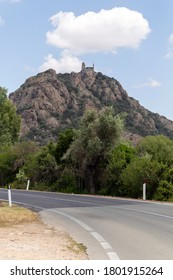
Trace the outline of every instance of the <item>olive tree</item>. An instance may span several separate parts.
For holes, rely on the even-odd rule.
[[[79,179],[80,183],[82,182],[82,187],[88,191],[94,193],[98,191],[98,179],[101,174],[102,170],[103,163],[107,156],[110,151],[115,145],[119,141],[123,127],[123,115],[114,115],[112,107],[109,107],[105,109],[98,112],[96,111],[87,111],[81,120],[80,124],[79,129],[75,131],[74,140],[70,146],[67,152],[64,157],[66,159],[70,159],[72,165]]]

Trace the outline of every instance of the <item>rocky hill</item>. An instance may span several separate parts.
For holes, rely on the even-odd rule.
[[[173,122],[162,116],[151,112],[140,105],[138,101],[130,97],[117,80],[106,76],[99,72],[95,72],[93,67],[86,67],[83,62],[82,69],[79,73],[63,74],[58,74],[52,69],[48,70],[26,80],[24,84],[14,92],[10,94],[10,98],[17,107],[17,111],[22,117],[21,138],[34,140],[41,144],[44,144],[52,139],[56,139],[58,135],[59,131],[68,127],[77,127],[80,118],[83,114],[85,110],[92,109],[100,110],[106,106],[113,106],[116,112],[127,112],[126,123],[126,136],[134,142],[141,136],[163,134],[173,139]]]

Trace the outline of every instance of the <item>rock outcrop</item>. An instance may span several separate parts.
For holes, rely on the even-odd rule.
[[[141,106],[138,101],[130,97],[117,80],[106,76],[99,72],[95,72],[94,67],[85,67],[84,63],[82,69],[79,73],[63,74],[58,74],[52,69],[48,70],[26,80],[24,84],[14,92],[10,94],[10,98],[17,107],[17,111],[22,117],[21,138],[33,140],[41,144],[44,144],[51,140],[55,140],[57,138],[59,131],[69,127],[77,127],[79,122],[80,118],[86,110],[93,109],[99,110],[107,106],[113,106],[117,113],[126,112],[126,129],[125,136],[135,142],[142,136],[151,135],[163,134],[173,139],[173,122],[158,114],[153,113]]]

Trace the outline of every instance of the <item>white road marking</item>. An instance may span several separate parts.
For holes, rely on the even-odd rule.
[[[96,232],[91,232],[91,234],[97,241],[101,243],[101,242],[105,242],[105,240],[101,235]]]
[[[117,254],[113,250],[111,246],[102,236],[89,226],[85,223],[78,219],[68,214],[62,212],[58,210],[52,209],[45,209],[48,211],[57,213],[62,215],[70,219],[78,224],[90,233],[100,244],[105,251],[108,256],[109,259],[112,260],[118,260],[119,258]]]
[[[93,230],[95,229],[93,229],[85,223],[78,219],[70,215],[64,213],[60,211],[53,209],[47,209],[33,205],[25,203],[23,203],[16,201],[12,201],[15,203],[22,205],[38,208],[42,210],[45,210],[58,213],[64,216],[65,216],[78,224],[86,230],[99,242],[102,247],[106,252],[107,255],[110,260],[118,260],[119,258],[115,252],[113,250],[109,243],[98,233]],[[107,252],[111,250],[113,251],[111,252]],[[3,201],[7,201],[5,200],[3,199]]]
[[[100,244],[103,247],[107,254],[110,260],[115,260],[119,259],[119,258],[115,251],[114,253],[112,248],[110,245],[100,234],[95,231],[89,226],[80,220],[70,215],[68,215],[60,211],[55,211],[54,209],[54,212],[58,212],[58,213],[67,217],[77,223],[91,234]],[[135,209],[128,208],[126,207],[116,206],[110,205],[112,206],[105,205],[98,203],[94,203],[82,201],[67,199],[59,199],[50,197],[45,197],[47,198],[49,198],[62,201],[76,202],[78,203],[104,207],[108,207],[116,209],[120,209],[130,211],[142,213],[156,216],[173,220],[173,217],[171,216],[166,215],[153,212]],[[47,209],[40,207],[30,204],[17,202],[18,201],[12,201],[15,203],[28,206],[35,207],[39,209]],[[138,202],[154,204],[166,205],[173,206],[173,205],[158,203],[160,202],[148,202],[138,201]],[[31,194],[29,196],[27,192],[27,196],[42,198],[46,198],[44,197],[46,196],[39,196],[41,195],[36,196]],[[23,196],[26,194],[17,194]],[[53,211],[52,209],[48,209],[46,210]],[[5,190],[4,190],[5,192],[7,191]]]
[[[101,246],[106,250],[112,250],[112,248],[108,242],[104,241],[99,243],[101,244]]]
[[[119,260],[119,259],[118,255],[114,252],[111,252],[107,253],[109,257],[110,260]]]
[[[37,195],[26,193],[28,194],[22,193],[24,194],[20,193],[17,193],[18,196],[28,196],[26,197],[30,196],[29,197],[49,199],[49,198],[53,200],[62,201],[64,201],[83,204],[87,205],[85,204],[96,206],[102,206],[102,204],[89,202],[69,199],[62,198],[58,198],[50,196],[45,196],[39,195],[35,196]],[[6,192],[7,192],[7,190],[3,191]]]
[[[124,207],[116,206],[109,206],[107,207],[112,208],[126,210],[136,212],[147,214],[161,217],[171,219],[173,219],[173,217],[171,216],[166,215],[153,212],[141,210],[128,208]]]
[[[14,204],[23,205],[27,207],[37,208],[41,210],[47,210],[45,208],[38,206],[26,203],[24,203],[12,200],[14,201],[12,201]],[[0,199],[0,201],[9,201],[5,199],[4,199]]]
[[[88,231],[93,231],[93,229],[86,224],[80,220],[72,216],[62,212],[58,210],[52,209],[47,209],[45,210],[53,212],[58,213],[70,219],[75,222]]]

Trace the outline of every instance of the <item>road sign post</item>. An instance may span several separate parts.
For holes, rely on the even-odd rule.
[[[9,184],[8,191],[8,197],[9,207],[13,206],[12,205],[11,192],[11,188]]]
[[[146,187],[147,179],[144,179],[143,182],[143,200],[146,200]]]
[[[28,191],[29,190],[30,180],[28,178],[27,183],[26,191],[27,190]]]

